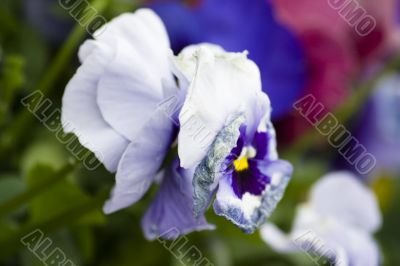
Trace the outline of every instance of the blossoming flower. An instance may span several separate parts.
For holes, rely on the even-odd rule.
[[[225,217],[248,233],[253,232],[271,213],[282,196],[285,188],[291,176],[292,168],[290,164],[278,159],[276,148],[275,132],[270,120],[271,108],[268,97],[261,89],[260,75],[258,67],[248,58],[246,53],[226,53],[220,47],[208,45],[194,51],[193,47],[189,47],[183,50],[177,61],[178,68],[183,69],[182,79],[192,80],[179,117],[180,124],[184,126],[191,117],[198,117],[202,122],[203,127],[207,129],[210,142],[200,142],[191,136],[190,128],[181,127],[178,139],[178,151],[182,166],[186,168],[195,167],[193,183],[194,187],[195,214],[200,215],[205,211],[215,194],[214,210],[217,214]]]
[[[278,160],[274,130],[270,121],[271,108],[268,96],[262,92],[259,68],[247,57],[247,53],[228,53],[216,45],[204,44],[187,47],[175,58],[170,51],[169,41],[162,23],[152,11],[144,9],[132,14],[126,14],[116,18],[98,31],[103,33],[94,40],[86,41],[81,48],[79,54],[82,65],[67,86],[63,100],[62,122],[66,132],[73,132],[78,136],[82,144],[95,153],[110,172],[116,171],[116,184],[109,199],[104,206],[104,212],[110,213],[126,207],[138,201],[156,179],[161,181],[160,188],[155,199],[142,220],[142,227],[147,239],[154,239],[161,235],[166,238],[175,238],[180,234],[185,234],[195,230],[214,229],[205,219],[204,213],[215,191],[217,196],[214,206],[216,213],[226,217],[247,232],[252,232],[268,217],[282,196],[292,171],[290,163]],[[178,137],[178,158],[161,170],[165,156]],[[171,99],[175,99],[173,113],[167,113],[161,103],[167,103]],[[207,134],[192,131],[198,124]]]
[[[62,120],[65,131],[75,133],[84,146],[95,153],[109,171],[116,172],[116,183],[111,197],[104,206],[104,212],[110,213],[126,207],[138,201],[145,193],[153,182],[170,147],[176,136],[177,128],[159,105],[165,99],[173,95],[179,95],[184,89],[177,86],[170,68],[169,56],[170,54],[169,41],[163,25],[157,16],[150,10],[143,9],[131,14],[125,14],[113,20],[98,31],[103,33],[92,40],[86,41],[79,50],[79,57],[82,64],[67,86],[63,100]],[[176,181],[179,168],[167,170],[171,174],[162,181],[159,195],[164,203],[174,207],[177,212],[188,210],[182,206],[190,203],[192,196],[186,190],[186,186],[174,186],[176,197],[170,197],[170,182],[188,182],[185,180]],[[202,228],[212,228],[202,219],[194,220],[190,212],[185,214],[186,219],[176,220],[176,213],[160,209],[164,220],[175,219],[175,227],[185,232]],[[159,217],[154,213],[155,207],[150,207],[150,212],[144,216],[148,222],[153,215],[156,222]],[[144,228],[147,238],[154,238],[155,225],[151,223],[152,230]],[[158,205],[158,198],[154,204]]]
[[[346,266],[377,266],[380,262],[380,254],[378,246],[372,237],[373,233],[377,231],[381,225],[381,216],[375,196],[370,190],[363,186],[356,177],[346,172],[338,172],[327,175],[315,184],[311,191],[310,200],[306,203],[299,206],[292,230],[288,236],[281,232],[275,225],[268,223],[262,226],[261,235],[265,242],[278,252],[295,252],[301,250],[326,257],[337,265]]]

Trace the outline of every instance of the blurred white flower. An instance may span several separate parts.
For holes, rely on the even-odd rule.
[[[374,194],[367,188],[352,174],[345,172],[336,172],[327,175],[317,182],[312,189],[309,201],[299,206],[291,232],[287,235],[274,225],[269,223],[262,226],[261,231],[261,238],[275,250],[284,253],[303,251],[320,258],[324,257],[330,260],[334,265],[347,266],[377,266],[380,262],[380,251],[372,235],[381,227],[381,214]]]

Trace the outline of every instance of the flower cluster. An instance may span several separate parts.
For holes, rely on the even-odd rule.
[[[78,54],[82,64],[67,86],[63,100],[62,122],[65,131],[75,133],[83,145],[94,153],[110,172],[116,172],[116,184],[109,199],[104,206],[105,213],[111,213],[134,204],[142,198],[153,183],[160,183],[158,193],[143,218],[142,227],[146,238],[153,239],[162,236],[169,239],[175,238],[179,235],[164,234],[174,228],[182,235],[196,230],[213,229],[213,225],[208,224],[204,216],[206,210],[212,202],[215,213],[225,217],[244,231],[250,233],[257,229],[272,212],[282,197],[291,176],[292,168],[289,163],[278,158],[275,132],[270,120],[272,103],[262,89],[260,71],[256,64],[247,57],[247,52],[235,53],[227,52],[221,47],[206,43],[186,47],[176,57],[171,51],[169,38],[162,22],[154,12],[148,9],[140,9],[134,13],[121,15],[100,29],[101,34],[83,44]],[[174,112],[168,112],[164,106],[172,99]]]

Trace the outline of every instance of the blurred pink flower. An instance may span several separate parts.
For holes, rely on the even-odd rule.
[[[365,9],[367,14],[375,18],[376,26],[367,36],[360,36],[352,26],[348,24],[339,13],[340,9],[336,10],[331,7],[328,0],[321,1],[309,0],[292,1],[288,0],[271,0],[275,7],[276,14],[279,20],[295,32],[299,37],[304,47],[309,70],[308,81],[303,94],[313,94],[328,110],[332,110],[345,100],[351,91],[351,83],[371,66],[397,45],[394,36],[395,28],[395,0],[384,0],[380,1],[366,0],[355,0]],[[281,127],[278,126],[278,131],[285,141],[291,140],[303,132],[309,125],[293,113],[280,122]]]

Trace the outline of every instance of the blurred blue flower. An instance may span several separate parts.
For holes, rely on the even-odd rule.
[[[357,135],[360,141],[377,160],[375,171],[382,171],[394,174],[400,172],[400,158],[399,154],[400,146],[400,92],[399,88],[400,80],[400,75],[396,73],[386,77],[379,82],[373,92],[370,101],[367,105],[362,116],[359,127],[357,130]]]
[[[268,0],[221,0],[217,1],[205,0],[193,7],[186,6],[178,1],[160,2],[150,5],[162,19],[166,25],[174,49],[176,53],[189,44],[208,42],[220,45],[227,51],[236,52],[249,51],[249,56],[261,69],[263,89],[269,96],[273,105],[272,117],[277,118],[290,111],[294,102],[303,91],[305,82],[306,71],[303,52],[298,41],[294,35],[276,21],[272,7]]]
[[[312,188],[309,201],[299,206],[296,215],[291,232],[287,235],[274,225],[269,223],[262,226],[261,235],[265,242],[278,252],[286,253],[302,251],[310,253],[317,262],[321,262],[325,258],[334,263],[328,265],[353,266],[380,266],[381,257],[378,245],[372,236],[381,226],[382,220],[378,204],[375,195],[354,176],[346,172],[336,172],[327,175],[317,182]]]

